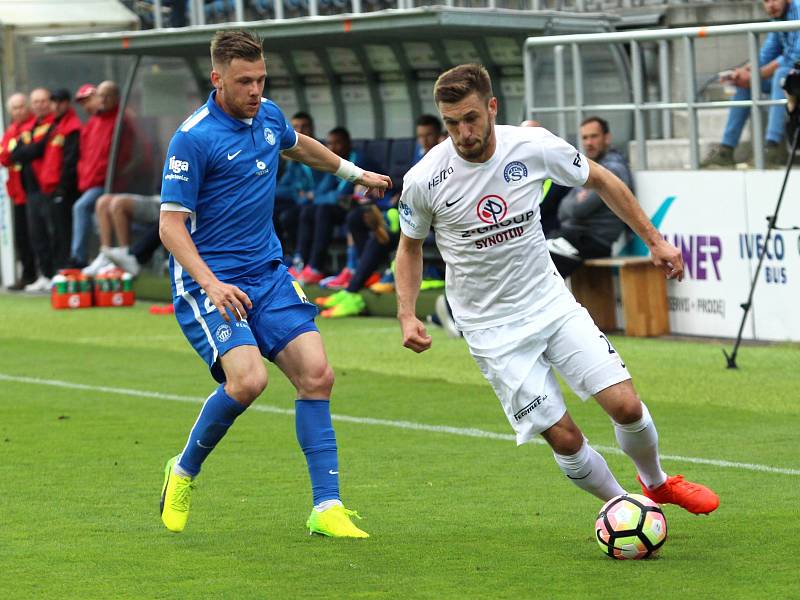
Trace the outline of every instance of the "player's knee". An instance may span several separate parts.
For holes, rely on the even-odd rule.
[[[301,376],[298,387],[302,396],[310,398],[329,398],[333,387],[335,378],[333,370],[327,362],[325,364],[305,371]]]
[[[611,416],[616,423],[623,424],[633,423],[641,419],[643,414],[642,404],[639,398],[634,394],[627,395],[620,400]]]
[[[236,376],[228,380],[226,387],[227,393],[241,403],[249,405],[263,392],[267,385],[267,375],[265,369],[255,369],[251,372]]]
[[[551,447],[557,454],[569,456],[576,454],[581,448],[584,442],[584,437],[581,431],[575,423],[569,418],[561,418],[563,419],[541,434]]]

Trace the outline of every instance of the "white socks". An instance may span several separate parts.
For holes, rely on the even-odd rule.
[[[325,500],[314,506],[314,509],[318,512],[323,512],[329,508],[336,505],[343,506],[343,504],[340,500],[336,499],[332,499],[328,500]]]
[[[605,459],[589,445],[588,441],[584,437],[584,442],[580,450],[575,455],[563,455],[554,453],[555,460],[566,476],[576,485],[582,489],[605,501],[627,492],[619,484],[609,469]]]
[[[667,475],[661,468],[658,450],[658,434],[650,414],[646,406],[642,403],[642,417],[638,421],[628,424],[621,424],[614,422],[615,433],[619,446],[634,462],[642,482],[650,489],[656,488],[666,481]]]

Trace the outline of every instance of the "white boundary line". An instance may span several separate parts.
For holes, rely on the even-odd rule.
[[[93,385],[30,377],[8,375],[0,373],[0,381],[4,381],[62,388],[149,398],[196,404],[202,404],[205,399],[198,397],[169,394],[132,389]],[[508,441],[515,441],[515,436],[511,434],[502,434],[471,428],[460,428],[448,426],[432,425],[407,421],[399,421],[341,415],[332,415],[333,420],[359,424],[392,427],[401,429],[441,433],[459,436]],[[800,469],[784,468],[758,464],[664,454],[660,458],[667,460],[768,473],[795,476],[800,475]],[[260,404],[254,404],[247,410],[284,415],[293,415],[295,410]],[[618,448],[607,446],[594,446],[597,450],[619,455],[624,453]],[[538,444],[546,444],[543,440],[536,438],[531,441]]]

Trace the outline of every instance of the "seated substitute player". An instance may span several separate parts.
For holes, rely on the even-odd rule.
[[[693,513],[711,513],[720,501],[710,489],[664,473],[660,464],[656,427],[646,407],[638,398],[625,365],[611,345],[567,289],[550,258],[539,221],[538,208],[543,181],[549,177],[561,185],[591,187],[648,244],[655,264],[664,269],[668,278],[683,278],[681,252],[662,238],[644,214],[630,190],[616,177],[543,128],[495,126],[497,107],[488,73],[481,65],[460,65],[442,74],[434,86],[434,98],[451,139],[437,146],[406,175],[399,209],[402,233],[396,261],[397,301],[404,346],[421,353],[431,347],[431,339],[415,315],[422,261],[422,243],[432,225],[436,230],[436,241],[447,268],[447,293],[457,323],[476,362],[498,396],[520,445],[540,433],[553,449],[558,466],[573,483],[605,501],[624,492],[602,457],[590,445],[568,413],[552,368],[558,369],[571,388],[584,399],[592,395],[611,418],[620,447],[634,461],[644,494],[659,503],[674,503]],[[437,173],[450,172],[445,182],[436,180]]]
[[[369,537],[349,520],[355,513],[344,508],[339,496],[337,445],[331,422],[329,400],[334,378],[314,319],[318,312],[283,264],[280,244],[273,228],[272,214],[279,154],[383,193],[392,184],[388,176],[367,172],[331,152],[314,139],[295,132],[277,105],[262,96],[266,75],[261,40],[246,31],[217,32],[211,43],[213,89],[207,102],[181,125],[171,140],[164,169],[161,199],[160,236],[170,254],[174,311],[182,331],[221,385],[206,399],[182,452],[167,462],[161,501],[161,519],[170,531],[181,532],[187,523],[191,495],[202,464],[236,419],[266,389],[267,375],[262,355],[275,363],[296,388],[296,434],[309,466],[314,505],[306,524],[311,532],[336,537]]]

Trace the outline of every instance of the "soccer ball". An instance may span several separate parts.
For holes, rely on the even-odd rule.
[[[595,524],[596,537],[599,545],[605,554],[616,559],[642,559],[653,555],[666,542],[667,532],[666,519],[659,505],[645,496],[634,494],[624,494],[611,499],[601,508]]]

